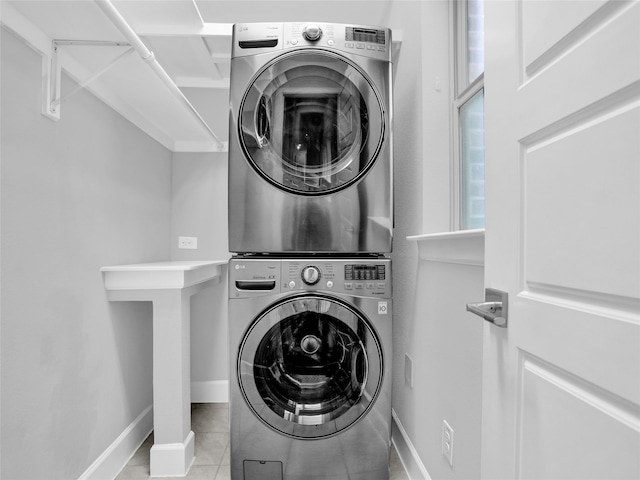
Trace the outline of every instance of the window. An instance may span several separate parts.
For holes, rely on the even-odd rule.
[[[459,199],[460,221],[460,230],[484,228],[484,90],[476,92],[470,99],[460,106],[459,111],[460,145],[460,173],[459,177],[460,191]]]
[[[462,3],[466,3],[466,46],[465,44],[467,55],[466,61],[467,67],[467,79],[470,84],[484,72],[484,15],[483,0],[468,0]]]
[[[455,50],[455,77],[454,119],[455,144],[454,153],[454,181],[455,202],[454,221],[456,229],[462,230],[484,228],[484,205],[485,201],[484,174],[484,19],[483,0],[459,0],[453,4]]]

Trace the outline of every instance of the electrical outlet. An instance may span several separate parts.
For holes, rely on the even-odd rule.
[[[178,239],[178,248],[181,249],[197,249],[197,242],[198,238],[196,237],[184,237],[180,236]]]
[[[406,354],[405,355],[405,383],[411,388],[413,388],[413,362],[411,358]]]
[[[453,465],[453,451],[454,431],[450,425],[448,424],[446,420],[443,420],[442,433],[442,454],[447,460],[452,467]]]

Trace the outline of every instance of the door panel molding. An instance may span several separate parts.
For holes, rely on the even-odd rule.
[[[556,61],[561,57],[595,34],[627,9],[633,7],[633,0],[611,0],[607,1],[599,0],[593,0],[573,3],[570,7],[564,2],[525,2],[521,0],[518,10],[521,35],[521,55],[524,72],[523,78],[530,78]],[[574,12],[570,17],[565,14],[567,7],[575,9],[576,5],[581,11],[579,15]],[[539,34],[545,32],[543,36]]]
[[[519,140],[522,147],[530,151],[544,146],[549,142],[553,142],[559,137],[588,127],[592,123],[599,122],[611,116],[618,115],[632,109],[637,108],[640,103],[640,81],[636,81],[586,106],[535,131],[529,133]]]
[[[594,105],[637,82],[640,69],[640,32],[637,32],[637,19],[640,15],[640,2],[634,2],[580,43],[533,76],[522,78],[516,98],[518,115],[516,128],[518,138],[524,138],[544,128]],[[636,41],[630,41],[628,32],[636,32]],[[544,98],[545,108],[540,103],[540,98]],[[556,2],[573,4],[578,2]],[[536,3],[556,3],[554,2],[532,2]]]
[[[542,359],[562,371],[566,371],[617,396],[640,405],[640,391],[638,379],[640,375],[640,350],[637,345],[640,331],[636,316],[635,321],[616,317],[619,311],[602,309],[598,311],[588,311],[583,304],[574,305],[565,299],[551,298],[537,294],[524,293],[517,296],[511,310],[519,311],[518,323],[509,325],[513,335],[518,337],[518,350]]]
[[[591,314],[602,315],[618,320],[640,325],[640,299],[632,298],[592,291],[582,290],[527,281],[526,290],[522,292],[521,296],[532,300],[550,304],[563,308],[568,308]]]
[[[629,453],[640,450],[640,415],[636,405],[568,372],[523,351],[520,356],[517,425],[517,466],[518,478],[587,478],[594,465],[605,459],[610,465],[609,478],[634,478],[627,476],[632,472],[640,476],[640,466]],[[595,459],[583,457],[582,451],[565,448],[567,443],[581,443],[588,446]],[[549,465],[553,465],[553,471],[547,470]]]
[[[640,298],[640,212],[640,194],[637,185],[640,174],[640,144],[636,136],[640,128],[640,100],[631,105],[588,122],[539,144],[534,148],[524,148],[522,173],[523,189],[527,194],[523,201],[523,272],[525,285],[530,282],[631,298]]]

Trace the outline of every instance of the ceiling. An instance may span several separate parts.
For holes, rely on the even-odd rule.
[[[147,45],[179,87],[194,87],[228,88],[230,60],[232,23],[205,23],[196,2],[190,1],[126,1],[121,0],[112,2],[120,13]]]

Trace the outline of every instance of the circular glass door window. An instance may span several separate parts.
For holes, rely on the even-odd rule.
[[[343,189],[355,182],[369,170],[378,154],[385,135],[384,110],[380,96],[364,72],[345,58],[329,52],[307,50],[283,55],[260,71],[250,84],[241,103],[238,127],[238,135],[246,157],[257,173],[277,187],[297,194],[320,195]]]
[[[382,352],[377,336],[367,320],[353,308],[336,299],[305,294],[278,304],[267,310],[252,324],[241,346],[238,361],[238,375],[240,386],[246,401],[256,415],[269,426],[285,434],[301,438],[318,438],[332,435],[352,425],[367,412],[375,400],[382,381]]]

